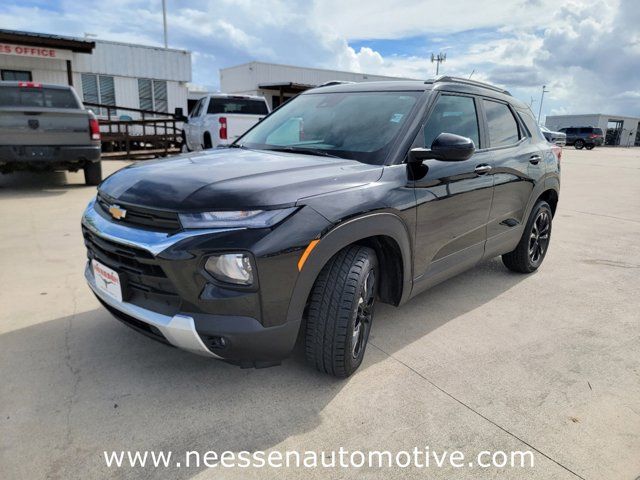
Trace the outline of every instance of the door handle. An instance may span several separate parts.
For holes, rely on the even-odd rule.
[[[537,165],[540,161],[542,156],[535,154],[530,157],[529,162],[534,165]]]
[[[487,173],[492,170],[492,167],[490,165],[486,164],[482,164],[475,167],[475,173],[479,175],[483,175]]]

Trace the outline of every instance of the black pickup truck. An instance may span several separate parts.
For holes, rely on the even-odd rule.
[[[72,87],[31,82],[0,82],[0,173],[8,173],[19,170],[34,170],[38,171],[63,170],[75,171],[84,169],[85,181],[88,185],[98,185],[102,179],[100,159],[101,151],[100,132],[98,122],[93,113],[85,109]]]
[[[84,272],[89,285],[103,306],[128,326],[163,343],[247,367],[276,365],[291,352],[298,338],[303,343],[308,361],[321,371],[340,377],[351,375],[362,362],[377,301],[399,306],[429,287],[499,254],[508,269],[528,274],[539,268],[549,248],[552,222],[559,196],[561,148],[547,143],[528,107],[496,87],[468,80],[446,77],[431,81],[403,81],[329,85],[307,91],[271,113],[228,148],[183,155],[176,158],[133,165],[107,177],[83,215],[82,228],[89,259]]]

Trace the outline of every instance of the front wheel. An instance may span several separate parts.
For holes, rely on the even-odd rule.
[[[502,255],[502,260],[506,267],[513,271],[521,273],[531,273],[539,268],[546,255],[550,241],[552,222],[552,212],[548,203],[544,201],[540,201],[534,206],[520,241],[517,246],[512,252]]]
[[[581,150],[579,149],[581,149],[585,146],[585,142],[582,140],[576,140],[576,141],[574,144],[575,149]]]
[[[373,317],[377,289],[378,263],[375,251],[367,247],[354,245],[347,247],[336,254],[321,271],[311,292],[306,322],[305,347],[307,361],[313,365],[320,371],[338,377],[348,377],[360,366],[364,355]]]
[[[91,162],[87,164],[84,168],[84,176],[86,185],[97,186],[102,180],[102,173],[101,162],[100,161],[96,162]]]

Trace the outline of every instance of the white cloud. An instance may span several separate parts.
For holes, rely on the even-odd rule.
[[[446,50],[449,56],[441,71],[450,74],[490,81],[506,87],[528,102],[531,97],[538,99],[542,83],[549,86],[547,108],[577,113],[596,110],[618,113],[640,114],[640,10],[636,0],[615,0],[559,2],[555,0],[487,0],[473,2],[469,0],[405,0],[401,1],[359,0],[318,0],[313,4],[300,0],[169,0],[169,46],[193,50],[194,83],[216,86],[219,68],[254,60],[417,78],[432,78],[435,68],[428,58],[429,52],[418,49],[410,54],[381,53],[361,39],[395,39],[400,43],[406,35],[420,36]],[[100,38],[158,45],[162,44],[162,18],[158,0],[116,0],[109,2],[82,2],[63,0],[52,11],[6,3],[0,5],[0,25],[9,28],[82,36],[84,32],[96,33]],[[348,44],[355,39],[360,39],[357,50]]]

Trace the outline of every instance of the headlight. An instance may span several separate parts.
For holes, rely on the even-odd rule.
[[[184,228],[221,228],[225,227],[258,228],[264,228],[273,226],[284,219],[295,211],[295,207],[276,210],[257,210],[235,211],[201,212],[203,213],[185,213],[179,214],[180,222]]]
[[[249,255],[240,253],[215,255],[208,258],[205,264],[205,269],[218,280],[225,282],[242,285],[251,285],[253,282],[253,274],[252,267]]]

